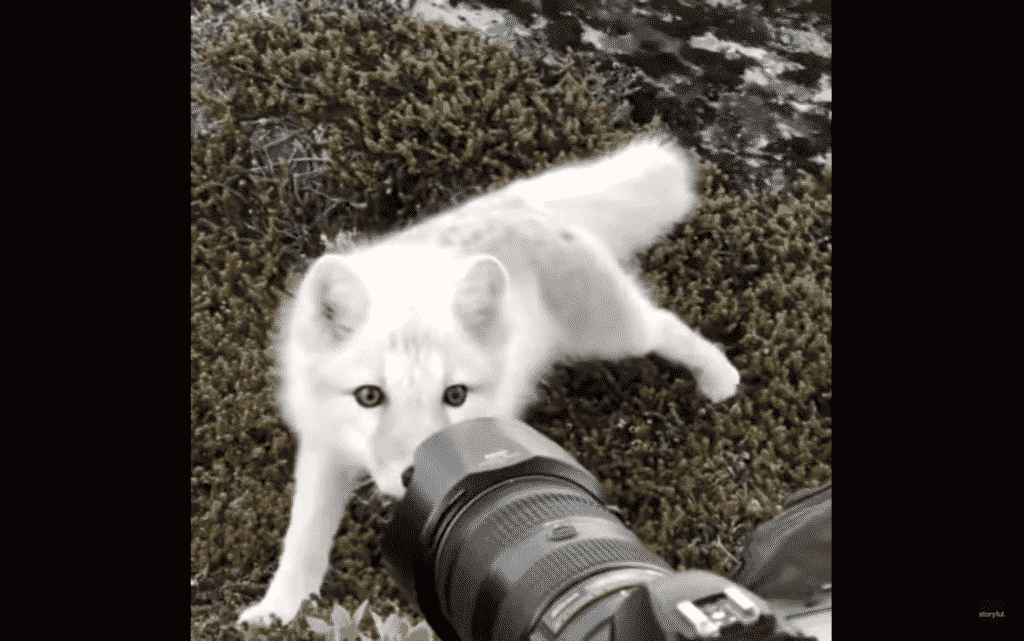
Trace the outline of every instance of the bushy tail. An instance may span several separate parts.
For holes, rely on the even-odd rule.
[[[629,262],[636,252],[652,245],[659,236],[694,213],[698,198],[695,171],[687,154],[674,143],[662,137],[642,137],[609,155],[557,168],[526,180],[517,181],[508,186],[506,194],[524,198],[532,207],[547,212],[556,223],[583,228],[603,241],[616,258],[623,263]]]

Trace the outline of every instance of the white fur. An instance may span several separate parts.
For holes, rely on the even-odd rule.
[[[279,568],[263,601],[243,611],[239,621],[267,624],[272,613],[288,623],[305,597],[319,591],[340,519],[360,473],[369,470],[381,491],[401,498],[405,493],[399,475],[412,464],[415,448],[434,432],[459,421],[482,416],[517,417],[531,400],[539,376],[561,357],[619,358],[656,352],[691,369],[702,392],[716,402],[735,394],[740,375],[720,351],[668,311],[657,307],[621,265],[690,213],[697,199],[691,167],[677,146],[647,138],[601,159],[567,165],[518,182],[346,255],[326,254],[311,265],[290,305],[283,310],[277,356],[282,381],[280,400],[284,417],[298,439],[295,496]],[[357,402],[356,391],[369,385],[384,391],[386,401],[368,408]],[[458,384],[469,388],[465,402],[457,407],[443,402],[446,391]]]

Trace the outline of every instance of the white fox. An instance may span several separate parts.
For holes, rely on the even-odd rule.
[[[282,414],[298,441],[293,505],[278,569],[263,600],[243,611],[238,621],[267,625],[272,615],[291,622],[304,599],[320,590],[339,523],[360,474],[368,470],[383,493],[403,498],[402,473],[413,463],[414,450],[433,433],[459,421],[486,416],[518,418],[532,399],[540,376],[562,357],[622,358],[656,353],[690,368],[702,393],[715,402],[733,396],[741,377],[722,352],[668,311],[657,307],[623,265],[692,211],[696,201],[694,173],[680,148],[660,138],[643,138],[601,159],[572,163],[520,181],[346,254],[328,253],[311,264],[293,299],[282,312],[277,349]]]

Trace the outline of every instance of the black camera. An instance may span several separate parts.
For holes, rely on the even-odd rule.
[[[394,505],[382,536],[383,559],[388,570],[443,641],[668,641],[704,639],[749,639],[781,641],[808,638],[772,610],[768,602],[734,582],[703,570],[677,572],[640,542],[609,503],[604,487],[561,446],[518,420],[486,418],[466,421],[430,436],[416,451],[412,471],[402,477],[408,492]]]

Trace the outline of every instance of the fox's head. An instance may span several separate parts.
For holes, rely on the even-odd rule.
[[[369,470],[381,491],[400,498],[405,495],[401,475],[413,463],[414,450],[432,434],[462,420],[493,415],[504,359],[500,356],[508,334],[503,306],[509,275],[503,265],[493,257],[457,258],[433,247],[390,245],[348,255],[327,254],[316,261],[302,281],[285,323],[279,355],[283,386],[280,402],[286,419],[301,440],[307,440],[315,447],[326,447]]]

